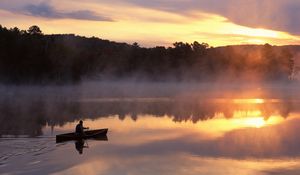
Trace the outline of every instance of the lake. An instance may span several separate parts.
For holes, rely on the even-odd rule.
[[[173,174],[245,175],[287,175],[300,173],[300,100],[297,86],[293,88],[285,88],[285,86],[241,86],[213,87],[209,85],[172,85],[158,84],[154,85],[126,84],[121,86],[116,84],[102,84],[98,86],[91,84],[85,86],[73,87],[0,87],[1,96],[0,101],[0,120],[1,124],[0,133],[0,174],[106,174],[110,175],[137,174]],[[82,147],[78,149],[78,142],[72,141],[56,143],[55,135],[74,131],[76,125],[81,118],[90,129],[109,128],[107,139],[93,140],[85,140]]]

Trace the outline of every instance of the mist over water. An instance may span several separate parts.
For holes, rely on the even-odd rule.
[[[1,121],[6,124],[1,129],[1,134],[17,134],[42,135],[42,126],[49,125],[62,125],[67,122],[70,122],[84,118],[93,118],[93,119],[115,115],[122,119],[127,115],[131,115],[133,119],[140,115],[149,114],[157,116],[170,115],[174,121],[185,121],[190,120],[194,122],[208,118],[213,118],[216,113],[223,113],[225,117],[231,118],[237,105],[247,103],[258,106],[262,111],[266,113],[266,118],[270,116],[269,113],[276,109],[283,117],[287,117],[290,112],[294,112],[299,110],[297,105],[300,101],[300,94],[298,90],[298,83],[274,83],[264,84],[246,83],[242,84],[234,83],[185,83],[171,82],[165,83],[116,81],[114,82],[86,82],[78,85],[58,86],[0,86],[1,95],[0,100]],[[31,129],[36,127],[36,131]],[[269,110],[267,105],[271,106]],[[252,106],[248,106],[250,110]]]
[[[237,83],[233,82],[198,83],[192,82],[144,82],[122,80],[118,81],[87,81],[76,85],[54,86],[13,86],[1,85],[0,90],[0,122],[4,124],[0,130],[0,172],[16,174],[21,171],[25,174],[55,173],[60,174],[71,174],[80,170],[90,171],[94,174],[154,174],[166,174],[180,172],[185,173],[184,169],[188,169],[188,174],[202,174],[208,172],[212,174],[236,174],[236,171],[247,174],[262,174],[266,175],[280,173],[299,172],[300,144],[298,140],[300,99],[297,82],[256,83],[252,82]],[[55,134],[73,132],[78,120],[84,120],[84,124],[92,129],[103,128],[109,128],[108,141],[88,140],[88,148],[83,148],[83,155],[78,154],[73,141],[60,144],[55,144]],[[152,162],[159,162],[159,166]],[[142,168],[137,170],[136,165]]]

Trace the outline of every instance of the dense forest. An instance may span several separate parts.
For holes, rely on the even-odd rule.
[[[237,80],[257,80],[261,81],[284,80],[292,80],[298,69],[295,65],[295,56],[299,50],[300,46],[272,46],[268,44],[262,45],[245,45],[218,47],[214,48],[205,43],[200,43],[196,41],[190,44],[181,42],[174,43],[172,47],[167,47],[159,46],[151,48],[140,47],[137,43],[130,44],[114,42],[93,37],[89,38],[78,36],[72,34],[54,35],[44,35],[38,26],[32,26],[27,30],[21,30],[17,28],[5,28],[0,25],[0,82],[8,84],[22,84],[26,83],[39,84],[54,84],[77,83],[84,79],[103,80],[129,79],[153,81],[204,81]]]

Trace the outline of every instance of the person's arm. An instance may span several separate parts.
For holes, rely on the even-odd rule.
[[[83,129],[89,129],[89,127],[83,127]]]

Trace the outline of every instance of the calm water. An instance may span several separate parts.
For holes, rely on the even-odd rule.
[[[115,175],[124,174],[168,174],[172,175],[176,174],[243,175],[279,175],[300,174],[300,103],[298,96],[294,94],[262,93],[261,91],[227,92],[227,96],[212,91],[212,95],[201,96],[188,93],[184,95],[170,96],[149,95],[145,96],[119,96],[120,94],[108,97],[91,93],[78,95],[78,91],[72,94],[61,95],[62,91],[46,90],[49,96],[41,95],[35,91],[8,91],[4,89],[5,95],[1,97],[0,160],[0,174],[111,174]],[[60,143],[55,143],[55,135],[61,133],[72,132],[79,119],[84,119],[84,125],[88,126],[93,129],[102,128],[109,128],[108,140],[86,140],[81,155],[77,149],[75,141]]]

